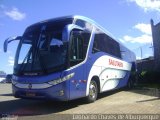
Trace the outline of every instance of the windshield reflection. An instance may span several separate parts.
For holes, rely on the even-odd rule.
[[[38,26],[36,26],[29,29],[25,32],[20,43],[19,44],[16,55],[14,70],[14,74],[20,74],[27,75],[25,74],[36,72],[38,76],[38,74],[46,74],[55,71],[61,70],[65,68],[66,67],[68,44],[68,42],[66,42],[62,41],[62,30],[63,32],[64,25],[60,24],[55,24],[51,26]]]

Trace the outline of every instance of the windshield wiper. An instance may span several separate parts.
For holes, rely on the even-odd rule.
[[[33,64],[34,62],[36,57],[38,56],[40,64],[41,67],[44,73],[47,73],[47,71],[45,67],[45,64],[42,58],[41,57],[39,47],[40,49],[40,45],[43,33],[45,31],[45,27],[42,27],[41,31],[37,44],[35,44],[36,40],[34,43],[32,42],[34,44],[32,44],[34,47],[35,51],[33,55]],[[33,67],[33,66],[32,65],[32,67]]]
[[[45,67],[45,65],[41,58],[41,56],[39,52],[39,49],[33,42],[32,40],[32,46],[29,50],[22,63],[21,64],[20,69],[19,67],[19,72],[21,75],[26,67],[26,64],[27,66],[30,62],[31,64],[30,71],[32,71],[34,66],[34,64],[37,64],[34,62],[38,62],[36,60],[38,56],[38,58],[39,62],[42,69],[44,73],[47,73],[47,71]],[[31,53],[32,55],[32,59],[31,58]],[[31,63],[30,60],[31,60],[33,61]]]
[[[45,67],[45,65],[41,58],[41,56],[39,50],[39,43],[37,43],[37,47],[33,42],[32,45],[34,48],[33,52],[32,50],[33,56],[33,60],[31,69],[33,69],[33,66],[35,65],[33,65],[35,62],[36,57],[38,57],[38,59],[40,63],[40,65],[44,73],[47,73],[47,71]]]
[[[28,64],[29,59],[31,54],[32,47],[31,47],[24,59],[22,63],[21,64],[20,68],[19,69],[19,73],[22,73],[23,72],[26,65],[24,65],[25,61],[27,60],[26,64]]]

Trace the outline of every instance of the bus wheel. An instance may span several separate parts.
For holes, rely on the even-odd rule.
[[[91,103],[95,101],[97,98],[98,93],[97,84],[93,79],[90,83],[89,88],[89,95],[87,97],[87,102]]]

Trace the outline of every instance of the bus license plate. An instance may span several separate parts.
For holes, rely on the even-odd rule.
[[[37,95],[34,93],[26,93],[27,98],[28,97],[33,97]]]

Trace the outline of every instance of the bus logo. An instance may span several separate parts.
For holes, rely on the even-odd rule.
[[[30,90],[32,88],[32,84],[29,84],[28,87]]]
[[[123,63],[115,60],[109,59],[109,65],[120,67],[123,67]]]

